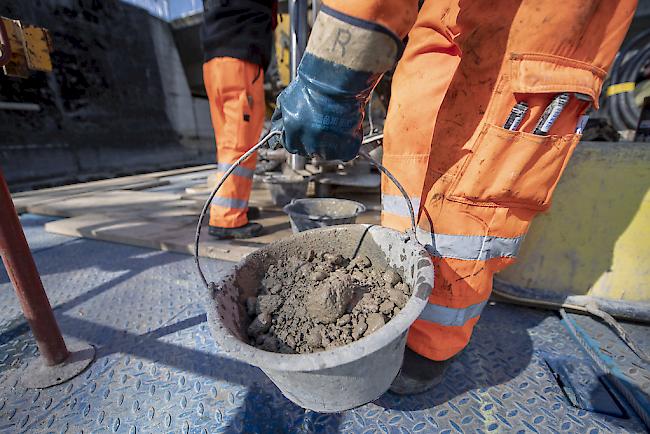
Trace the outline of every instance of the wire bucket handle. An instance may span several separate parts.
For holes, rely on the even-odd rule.
[[[224,174],[214,188],[205,203],[200,213],[195,232],[194,255],[198,273],[205,287],[209,290],[214,289],[214,282],[208,282],[200,266],[199,248],[201,229],[206,215],[212,201],[219,190],[226,180],[239,165],[247,159],[274,136],[282,134],[281,130],[273,130],[263,137],[260,141],[244,154],[224,172]],[[406,191],[396,178],[383,165],[372,158],[366,150],[359,150],[359,156],[366,160],[384,174],[389,179],[394,183],[404,197],[408,207],[411,223],[411,228],[412,234],[417,242],[415,213],[410,199]],[[375,136],[363,141],[365,143],[377,140],[379,136]]]

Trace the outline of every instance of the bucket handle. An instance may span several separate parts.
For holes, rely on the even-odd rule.
[[[382,172],[391,182],[393,182],[403,196],[406,202],[409,211],[409,215],[411,223],[411,228],[412,234],[416,241],[419,243],[417,239],[417,228],[414,209],[411,201],[408,194],[404,188],[392,173],[384,166],[380,163],[373,159],[366,150],[361,149],[359,152],[359,156],[368,161],[372,165]]]
[[[403,196],[407,204],[411,225],[411,230],[415,241],[419,243],[417,239],[417,229],[415,214],[413,206],[409,196],[407,192],[396,178],[386,167],[372,158],[367,150],[362,148],[359,152],[359,156],[368,161],[372,165],[382,172],[392,182],[393,182]],[[362,145],[368,145],[372,143],[383,141],[384,136],[383,132],[375,134],[366,135],[362,141]]]
[[[282,134],[282,130],[272,130],[225,171],[223,176],[215,186],[205,203],[201,211],[197,224],[195,233],[194,254],[195,261],[199,275],[205,287],[209,290],[214,289],[214,283],[208,282],[200,266],[199,251],[201,228],[210,205],[216,194],[226,180],[231,174],[241,163],[247,159],[274,136]],[[415,213],[410,199],[406,191],[396,178],[383,165],[372,158],[366,150],[359,150],[359,156],[366,160],[388,177],[396,186],[404,197],[408,207],[411,223],[412,235],[417,242]],[[364,139],[364,143],[368,142]]]
[[[194,255],[196,266],[201,279],[205,287],[210,290],[214,288],[214,283],[208,282],[200,266],[199,251],[200,234],[202,225],[210,205],[216,194],[226,180],[231,174],[241,163],[247,159],[271,138],[282,133],[282,130],[272,130],[255,145],[245,153],[233,164],[226,170],[224,174],[214,188],[205,203],[201,211],[195,232]]]

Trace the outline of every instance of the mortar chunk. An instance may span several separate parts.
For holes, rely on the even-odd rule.
[[[383,314],[389,315],[388,314],[392,313],[393,309],[394,309],[395,305],[392,301],[388,300],[384,300],[379,307],[379,311]]]
[[[352,331],[352,335],[354,339],[357,339],[362,336],[367,329],[368,326],[363,318],[360,318],[354,326]]]
[[[311,280],[316,281],[316,282],[325,280],[328,276],[328,273],[322,270],[317,270],[310,275]]]
[[[257,299],[256,313],[274,313],[280,308],[283,303],[283,298],[279,295],[260,295]]]
[[[379,303],[374,299],[370,293],[365,293],[367,294],[364,294],[360,302],[360,306],[362,310],[366,311],[371,313],[380,311],[379,310]]]
[[[372,264],[370,260],[367,256],[358,256],[360,257],[355,257],[351,262],[350,264],[357,267],[357,268],[362,269],[370,267]]]
[[[318,328],[313,328],[308,334],[306,338],[306,343],[312,348],[318,348],[322,346],[322,341],[321,330]]]
[[[325,253],[323,256],[323,259],[328,262],[334,265],[335,266],[341,266],[345,265],[346,261],[346,260],[342,255],[338,254]]]
[[[382,287],[375,292],[375,297],[378,301],[380,304],[389,299],[389,294],[388,290],[391,288]]]
[[[248,334],[251,336],[257,336],[266,333],[270,328],[272,324],[272,317],[270,313],[260,313],[253,321],[248,328]]]
[[[367,322],[368,327],[363,336],[367,336],[380,328],[385,324],[385,319],[383,315],[379,313],[373,313],[368,315]]]
[[[388,292],[390,302],[391,301],[400,308],[404,307],[408,300],[408,296],[400,289],[398,289],[399,285],[398,284],[395,288],[391,288]]]
[[[337,326],[343,326],[349,323],[351,319],[351,317],[349,314],[345,314],[339,318],[336,323]]]
[[[407,298],[411,295],[411,291],[410,286],[402,282],[395,285],[395,289],[399,290],[400,291],[407,296]]]
[[[334,322],[344,314],[354,294],[354,285],[352,279],[349,275],[337,275],[318,286],[312,289],[306,298],[306,308],[308,313],[315,321],[326,324]]]
[[[397,284],[402,282],[401,276],[395,271],[389,269],[383,273],[383,279],[392,287],[393,287]]]
[[[359,282],[362,282],[366,280],[367,278],[367,277],[363,272],[356,270],[355,269],[352,273],[352,277]]]

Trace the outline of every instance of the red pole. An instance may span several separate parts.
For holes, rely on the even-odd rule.
[[[0,253],[6,269],[13,284],[24,314],[31,328],[41,355],[48,366],[56,365],[67,359],[69,353],[62,336],[40,278],[11,198],[9,190],[1,170],[0,171]]]

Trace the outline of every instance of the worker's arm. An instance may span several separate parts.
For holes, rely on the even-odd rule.
[[[325,2],[318,15],[296,77],[278,98],[278,107],[273,117],[274,129],[283,129],[283,143],[289,152],[305,155],[319,155],[327,159],[351,160],[358,153],[363,133],[362,128],[365,106],[372,90],[385,72],[391,68],[400,56],[402,49],[402,38],[408,33],[417,15],[417,0],[331,0]]]

